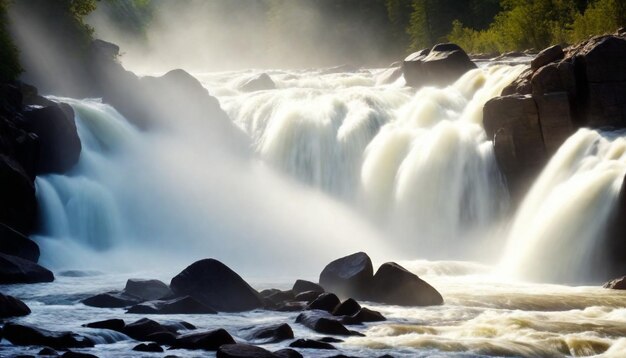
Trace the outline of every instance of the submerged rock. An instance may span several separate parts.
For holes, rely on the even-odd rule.
[[[214,314],[218,312],[203,304],[192,297],[188,296],[168,300],[159,300],[144,302],[133,306],[128,309],[127,313],[140,314]]]
[[[238,312],[251,310],[263,307],[263,302],[259,293],[255,290],[236,273],[222,263],[214,259],[206,259],[195,262],[172,279],[170,286],[174,293],[178,295],[189,295],[206,305],[213,308],[218,311],[229,312]]]
[[[276,85],[269,75],[265,73],[259,75],[246,81],[246,82],[239,86],[239,89],[244,92],[250,92],[275,89]]]
[[[3,338],[15,345],[22,346],[48,346],[56,349],[77,348],[85,348],[94,346],[94,342],[90,339],[72,332],[55,332],[20,324],[9,322],[4,325],[2,332]]]
[[[124,320],[118,319],[110,319],[108,320],[100,321],[88,323],[83,325],[83,327],[103,329],[108,329],[116,331],[122,331],[125,326],[125,324]]]
[[[323,349],[332,350],[336,349],[332,344],[315,340],[307,339],[298,339],[291,343],[289,346],[295,348],[302,348],[319,349]]]
[[[334,335],[343,335],[347,336],[352,335],[360,335],[360,333],[348,330],[337,318],[325,311],[319,310],[303,311],[296,319],[296,323],[299,323],[319,333]]]
[[[373,268],[371,260],[367,254],[363,252],[359,252],[354,254],[337,259],[328,264],[321,273],[319,281],[321,286],[328,292],[333,292],[341,297],[362,297],[364,292],[366,292],[373,276]]]
[[[0,284],[32,283],[51,282],[54,280],[54,275],[50,271],[35,263],[34,262],[10,255],[0,254]]]
[[[25,316],[31,313],[31,311],[25,303],[18,299],[12,296],[6,295],[0,293],[0,318],[4,318],[21,316]]]
[[[361,324],[365,322],[374,322],[385,321],[386,319],[380,312],[374,311],[364,307],[361,308],[355,313],[351,315],[345,316],[341,319],[342,324],[350,325]]]

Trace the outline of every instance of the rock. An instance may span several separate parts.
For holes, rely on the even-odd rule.
[[[0,197],[2,200],[0,203],[0,222],[1,222],[23,233],[30,233],[33,229],[37,219],[38,207],[33,180],[16,160],[3,154],[0,154]]]
[[[147,341],[149,336],[156,333],[171,333],[167,328],[155,321],[145,318],[139,320],[129,324],[125,325],[121,332],[134,339],[140,341]]]
[[[36,171],[38,174],[57,173],[62,173],[66,172],[74,166],[78,161],[81,150],[81,143],[79,138],[74,120],[74,113],[70,106],[62,104],[40,108],[36,108],[26,112],[24,116],[25,123],[24,128],[29,132],[35,133],[39,137],[40,149],[40,155]]]
[[[76,352],[71,351],[67,351],[60,357],[65,358],[99,358],[95,355],[90,354],[86,353]]]
[[[282,349],[274,352],[274,355],[278,358],[303,358],[302,354],[292,349]]]
[[[349,298],[337,306],[331,313],[335,316],[351,316],[358,313],[361,308],[360,304],[352,298]]]
[[[321,273],[319,281],[321,286],[328,292],[333,292],[340,297],[355,297],[360,298],[369,287],[373,274],[373,269],[371,260],[368,255],[362,252],[359,252],[354,254],[334,260],[325,267]]]
[[[550,156],[554,154],[567,139],[575,132],[572,116],[570,110],[569,95],[565,92],[554,92],[535,97],[535,101],[537,105],[544,145],[546,152]]]
[[[564,58],[564,53],[562,47],[559,45],[554,45],[543,50],[539,52],[536,56],[531,62],[531,70],[534,71],[550,63],[560,60]]]
[[[317,340],[319,341],[329,343],[339,343],[344,342],[344,340],[333,337],[323,337]]]
[[[160,300],[144,302],[133,306],[128,309],[126,313],[139,314],[214,314],[218,312],[203,304],[192,297],[188,296],[184,296],[170,300]]]
[[[414,274],[408,271],[396,263],[391,262],[382,264],[374,276],[373,281],[372,297],[374,301],[387,304],[406,306],[416,306],[439,305],[443,304],[443,298],[437,290]]]
[[[247,311],[263,307],[263,302],[259,294],[237,274],[225,265],[214,259],[206,259],[195,262],[172,279],[170,286],[173,292],[178,295],[190,295],[202,303],[218,311],[231,312]]]
[[[133,296],[145,301],[159,300],[172,295],[173,294],[168,285],[159,280],[149,279],[129,279],[122,293]]]
[[[427,85],[445,86],[453,83],[466,72],[477,67],[463,50],[457,44],[448,43],[436,44],[430,51],[425,49],[409,55],[403,62],[403,70],[407,85],[414,87],[419,87]]]
[[[82,325],[84,327],[102,329],[107,329],[117,331],[121,331],[123,330],[125,326],[125,322],[123,320],[119,319],[110,319],[108,320],[93,322]]]
[[[296,312],[301,311],[307,308],[307,303],[305,302],[287,302],[277,306],[274,310],[282,312]]]
[[[239,86],[239,89],[244,92],[252,92],[264,90],[271,90],[276,88],[275,84],[268,74],[264,73],[259,75],[246,81],[246,82]]]
[[[604,284],[603,287],[604,288],[618,290],[626,290],[626,276],[624,276],[610,281]]]
[[[281,292],[281,290],[272,288],[270,289],[266,289],[259,292],[259,295],[264,298],[266,298],[274,294]]]
[[[321,349],[326,349],[330,350],[333,349],[337,349],[331,344],[327,343],[309,339],[298,339],[291,343],[289,346],[294,348],[298,348]]]
[[[154,333],[149,334],[145,337],[145,341],[155,342],[155,343],[163,345],[169,345],[171,346],[175,344],[177,339],[177,335],[171,332],[156,332]]]
[[[319,285],[310,281],[309,281],[298,279],[294,284],[292,288],[293,294],[297,295],[304,292],[311,291],[323,293],[324,289]]]
[[[403,71],[402,67],[393,67],[395,68],[391,68],[387,69],[383,72],[377,76],[376,83],[378,85],[382,85],[391,84],[393,83],[397,80],[403,75]]]
[[[32,261],[36,263],[38,261],[40,254],[39,246],[33,241],[19,232],[0,222],[0,253],[2,253],[18,257],[27,260]]]
[[[365,322],[372,322],[385,321],[386,319],[381,313],[363,307],[359,311],[352,315],[343,317],[341,321],[344,324],[348,325],[361,324]]]
[[[40,346],[48,346],[55,349],[82,348],[93,347],[94,343],[91,339],[71,332],[54,332],[29,326],[9,322],[4,325],[2,332],[3,338],[15,345],[22,346],[29,346],[33,345]]]
[[[26,260],[18,257],[4,254],[0,254],[0,284],[32,283],[51,282],[54,280],[54,275],[48,270],[31,261]]]
[[[123,308],[138,304],[141,300],[135,297],[129,296],[123,293],[119,292],[108,292],[89,297],[81,301],[85,305],[93,307],[106,308]]]
[[[236,343],[230,334],[225,329],[218,329],[216,330],[189,334],[178,337],[173,347],[177,348],[192,349],[202,349],[212,351],[218,350],[222,345],[229,344],[234,344]]]
[[[141,343],[133,348],[132,350],[134,351],[147,352],[164,352],[163,348],[159,345],[155,343]]]
[[[268,294],[265,298],[269,299],[272,303],[277,304],[283,303],[284,302],[293,300],[295,297],[293,290],[279,291]]]
[[[38,355],[49,356],[57,356],[59,355],[53,348],[47,347],[43,347],[38,353]]]
[[[219,358],[277,358],[274,354],[262,348],[256,346],[245,344],[227,344],[221,346],[217,351],[216,357]]]
[[[358,335],[358,333],[349,330],[335,317],[329,314],[328,312],[320,310],[303,311],[296,319],[296,323],[299,323],[319,333],[334,335],[343,335],[347,336],[352,335]]]
[[[357,72],[360,70],[357,66],[350,64],[344,64],[339,66],[331,67],[327,68],[320,71],[320,74],[325,75],[329,74],[346,73],[352,73]]]
[[[337,306],[341,303],[339,299],[335,294],[331,293],[323,293],[307,306],[307,309],[314,310],[323,310],[329,312],[333,312]]]
[[[318,297],[324,293],[323,289],[322,291],[307,291],[300,293],[295,296],[294,300],[297,301],[311,302],[318,298]]]
[[[25,316],[31,313],[31,312],[27,305],[20,300],[12,296],[6,295],[0,293],[0,318],[7,318],[12,317]]]
[[[285,340],[294,338],[294,334],[292,328],[288,324],[284,323],[258,328],[249,328],[250,331],[247,335],[248,340],[253,341],[261,341],[264,343],[273,343],[280,342]]]

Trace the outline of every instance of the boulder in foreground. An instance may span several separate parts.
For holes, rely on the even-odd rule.
[[[422,280],[417,276],[396,263],[384,263],[378,270],[374,276],[371,297],[374,301],[387,304],[406,306],[418,306],[439,305],[443,304],[443,299],[440,293],[428,283]]]
[[[29,326],[9,322],[5,324],[2,331],[3,337],[13,344],[20,346],[48,346],[56,349],[77,348],[85,348],[94,346],[94,342],[89,338],[70,332],[55,332]]]
[[[0,284],[34,283],[51,282],[54,280],[54,276],[52,272],[31,261],[14,256],[4,254],[0,254]]]
[[[6,295],[0,293],[0,318],[6,318],[11,317],[24,316],[30,314],[31,312],[27,305],[20,300],[12,296]]]
[[[603,285],[603,288],[618,290],[626,290],[626,276],[622,276],[624,277],[617,278],[608,282]]]
[[[373,276],[373,268],[371,260],[367,254],[363,252],[359,252],[354,254],[343,257],[333,261],[326,266],[321,273],[319,278],[320,284],[327,292],[332,292],[342,298],[353,297],[361,298],[366,290],[367,290]]]

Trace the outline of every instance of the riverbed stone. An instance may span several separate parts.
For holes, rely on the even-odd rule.
[[[337,259],[328,264],[323,270],[320,275],[319,281],[321,286],[328,292],[332,292],[341,297],[362,297],[364,293],[368,290],[373,276],[373,266],[370,258],[365,252],[358,252],[353,254]]]

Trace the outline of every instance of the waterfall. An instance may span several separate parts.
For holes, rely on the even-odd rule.
[[[583,282],[590,279],[607,278],[602,276],[603,265],[601,247],[606,224],[615,206],[626,170],[626,140],[624,131],[605,132],[586,129],[580,129],[564,143],[545,168],[524,199],[514,219],[501,264],[502,272],[527,279],[562,282],[567,281]]]

